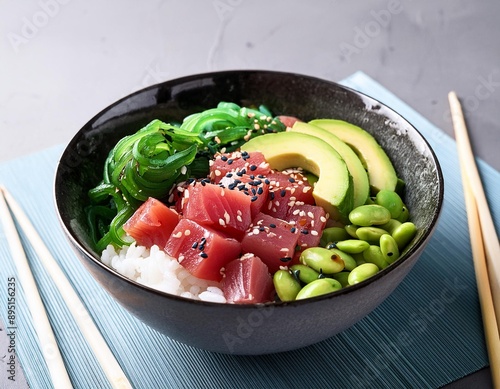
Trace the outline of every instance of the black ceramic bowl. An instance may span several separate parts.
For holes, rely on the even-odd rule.
[[[401,282],[416,262],[434,231],[443,202],[443,178],[437,159],[426,141],[414,127],[394,111],[374,99],[335,83],[303,75],[265,71],[226,71],[191,76],[165,82],[139,91],[118,101],[95,116],[74,137],[65,149],[57,168],[55,184],[56,207],[65,233],[85,267],[114,298],[139,319],[168,336],[186,344],[210,351],[239,354],[265,354],[295,349],[316,343],[345,330],[375,309]],[[276,114],[292,115],[307,120],[318,118],[339,118],[360,126],[370,132],[379,142],[392,160],[399,177],[406,181],[405,201],[411,211],[412,219],[418,229],[418,234],[400,259],[368,280],[330,294],[302,301],[264,305],[240,305],[200,302],[163,293],[141,285],[126,278],[99,261],[100,254],[92,246],[85,220],[84,208],[88,203],[86,192],[102,179],[103,163],[109,151],[120,138],[136,131],[155,118],[167,121],[178,121],[191,113],[216,106],[219,101],[231,101],[241,105],[264,104]]]

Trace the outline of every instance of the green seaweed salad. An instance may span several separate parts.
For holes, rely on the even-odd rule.
[[[140,205],[150,197],[166,200],[173,185],[191,178],[205,178],[209,172],[209,161],[216,152],[232,152],[253,137],[267,133],[285,131],[286,126],[264,106],[254,107],[242,107],[232,102],[220,102],[217,107],[187,116],[180,125],[166,123],[156,119],[134,134],[122,138],[109,153],[104,166],[102,181],[88,192],[92,204],[86,208],[86,212],[94,246],[101,253],[110,243],[118,247],[132,243],[127,240],[122,227]]]

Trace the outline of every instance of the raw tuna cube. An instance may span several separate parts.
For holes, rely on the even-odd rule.
[[[302,205],[294,205],[290,209],[286,220],[295,225],[299,234],[298,245],[301,251],[308,247],[314,247],[319,245],[322,232],[325,227],[327,220],[325,211],[322,207],[306,204]]]
[[[181,219],[172,233],[170,238],[165,246],[165,251],[170,255],[176,258],[183,267],[196,277],[208,280],[221,281],[223,273],[222,272],[227,263],[239,257],[241,249],[241,245],[237,240],[228,237],[219,232],[208,227],[202,226],[191,220],[185,219]]]
[[[268,197],[269,189],[269,181],[264,175],[252,175],[237,173],[228,173],[225,177],[220,180],[219,184],[229,189],[241,192],[250,197],[251,202],[250,206],[252,218],[254,217],[260,212]]]
[[[315,204],[312,194],[312,189],[307,180],[300,172],[294,171],[288,171],[286,172],[273,172],[267,176],[270,183],[268,202],[262,208],[262,212],[278,218],[285,219],[288,213],[289,208],[296,204]]]
[[[184,192],[184,196],[188,199],[184,202],[182,213],[184,217],[194,221],[202,225],[211,227],[233,237],[240,239],[251,222],[251,198],[241,192],[222,187],[218,185],[206,183],[202,181],[188,186]]]
[[[272,300],[274,289],[273,282],[267,266],[259,258],[252,254],[246,254],[241,257],[230,262],[225,268],[225,274],[222,283],[222,287],[226,301],[234,303],[264,303]]]
[[[227,173],[237,173],[257,175],[265,175],[270,172],[270,168],[263,154],[259,152],[232,152],[234,153],[217,154],[211,163],[210,170],[210,178],[214,183],[218,183]]]
[[[298,234],[295,227],[283,220],[261,213],[260,213],[253,219],[252,224],[245,234],[241,242],[243,253],[252,253],[259,257],[268,267],[272,274],[279,270],[281,266],[288,266],[294,255],[298,239]]]
[[[281,115],[276,118],[280,121],[287,127],[292,128],[295,123],[295,122],[300,121],[298,122],[302,121],[297,118],[292,116]]]
[[[179,221],[179,215],[175,210],[171,209],[157,199],[150,198],[141,205],[123,226],[123,228],[127,234],[134,238],[138,245],[145,246],[149,248],[154,245],[158,245],[160,247],[164,247],[172,232]]]

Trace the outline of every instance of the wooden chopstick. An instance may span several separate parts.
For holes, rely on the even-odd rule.
[[[449,92],[449,99],[455,131],[463,184],[465,201],[467,212],[472,251],[477,284],[490,363],[490,368],[494,387],[500,388],[500,330],[499,326],[500,302],[499,287],[500,279],[498,271],[498,264],[500,260],[500,255],[494,254],[498,248],[498,239],[488,207],[471,148],[463,114],[459,100],[455,92]]]
[[[40,296],[20,239],[3,194],[3,192],[0,187],[0,216],[4,226],[6,238],[9,244],[16,266],[17,274],[24,292],[26,301],[32,317],[32,321],[39,340],[39,344],[48,368],[51,379],[55,388],[71,388],[72,385],[65,366],[58,346],[42,301]]]
[[[477,167],[470,143],[464,118],[460,103],[455,92],[450,92],[449,97],[450,104],[453,122],[455,130],[457,146],[460,159],[464,161],[465,176],[462,180],[469,185],[474,198],[479,216],[479,220],[482,233],[485,250],[486,260],[491,286],[497,321],[500,324],[500,245],[493,221],[486,198],[480,176]]]
[[[93,351],[95,356],[113,388],[133,388],[85,307],[56,261],[29,220],[15,200],[5,188],[0,187],[1,206],[0,211],[3,220],[12,222],[5,225],[9,233],[8,241],[18,242],[11,245],[12,254],[18,267],[18,275],[24,290],[31,294],[26,299],[34,303],[30,307],[31,314],[35,313],[37,317],[33,317],[34,323],[38,327],[38,314],[42,316],[45,311],[34,280],[13,220],[8,208],[11,210],[36,252],[43,265],[53,280],[82,333]],[[44,355],[52,375],[51,376],[55,387],[71,387],[69,377],[67,383],[60,381],[60,376],[67,375],[59,352],[57,358],[52,355]],[[39,337],[44,338],[47,334],[48,317],[45,313],[46,323],[41,333],[37,330]],[[59,351],[55,339],[52,335],[50,345]],[[61,384],[56,386],[56,382]]]

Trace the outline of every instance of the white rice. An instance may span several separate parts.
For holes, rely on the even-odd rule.
[[[193,276],[172,257],[155,245],[148,250],[145,246],[137,246],[134,242],[129,246],[125,246],[117,251],[111,244],[103,251],[101,259],[104,264],[111,267],[123,275],[146,286],[168,293],[192,299],[221,303],[226,303],[220,283],[200,279]]]

